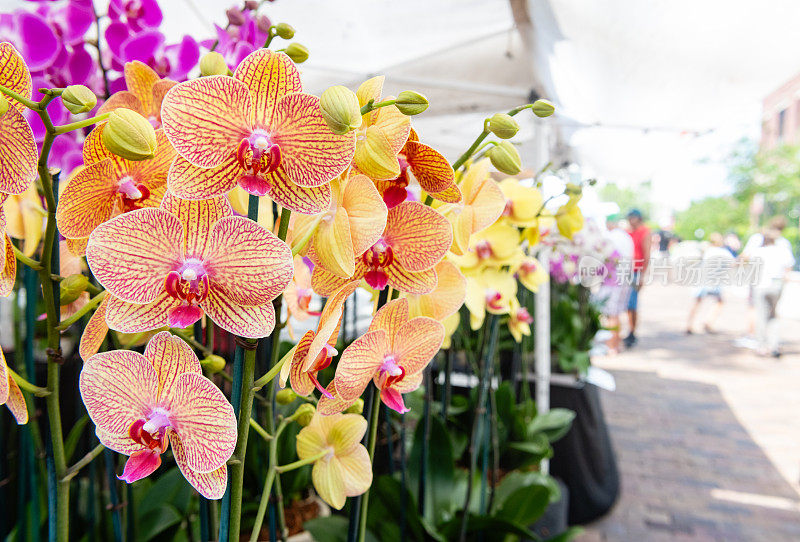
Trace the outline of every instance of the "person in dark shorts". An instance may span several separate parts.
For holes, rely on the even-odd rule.
[[[629,232],[634,244],[632,286],[627,308],[630,325],[630,333],[623,341],[626,347],[632,347],[637,341],[635,334],[638,317],[638,299],[649,262],[650,256],[651,234],[650,229],[645,225],[641,211],[634,209],[627,214],[629,226]]]

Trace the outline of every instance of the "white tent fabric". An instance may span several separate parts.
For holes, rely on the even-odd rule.
[[[453,158],[475,137],[486,114],[525,103],[534,86],[558,104],[558,115],[539,124],[558,127],[562,140],[570,146],[557,157],[580,163],[584,175],[628,185],[652,179],[654,199],[662,204],[664,212],[687,205],[690,199],[726,191],[724,158],[734,142],[743,136],[758,138],[761,98],[800,70],[799,3],[794,0],[649,0],[606,0],[602,2],[567,0],[280,0],[264,3],[262,10],[274,21],[287,21],[297,29],[296,39],[309,47],[312,56],[302,68],[306,89],[318,93],[331,84],[356,85],[368,76],[385,72],[390,94],[411,87],[429,95],[431,108],[414,121],[424,139]],[[172,40],[183,34],[212,35],[211,22],[224,25],[227,2],[216,0],[173,0],[161,2],[165,17],[163,28]],[[542,135],[531,115],[521,116],[522,155],[533,170],[546,161],[545,147],[554,145],[554,135]],[[515,28],[511,4],[529,13],[533,23],[529,51]],[[0,10],[32,5],[19,0],[0,0]]]

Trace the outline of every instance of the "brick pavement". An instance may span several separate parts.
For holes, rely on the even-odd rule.
[[[589,526],[579,541],[800,541],[800,344],[800,321],[784,321],[785,355],[779,360],[763,358],[733,346],[733,341],[743,329],[746,321],[745,299],[730,295],[716,334],[684,335],[685,317],[691,302],[690,289],[678,286],[649,286],[643,291],[640,342],[636,347],[617,356],[594,360],[595,365],[611,371],[618,383],[616,392],[603,392],[602,399],[620,467],[622,482],[620,500],[608,515]]]

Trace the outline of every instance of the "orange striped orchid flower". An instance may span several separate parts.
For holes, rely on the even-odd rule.
[[[7,297],[12,293],[16,277],[16,268],[17,262],[14,250],[14,246],[10,238],[6,233],[6,217],[4,209],[0,205],[0,238],[4,243],[4,252],[2,260],[0,263],[0,297]]]
[[[388,285],[402,292],[418,294],[429,293],[437,284],[435,267],[443,258],[452,243],[452,232],[446,219],[436,211],[420,203],[407,201],[398,205],[389,211],[386,227],[381,237],[355,261],[355,272],[350,279],[341,278],[319,266],[315,267],[312,277],[312,286],[319,295],[329,295],[348,281],[364,279],[370,287],[381,290]]]
[[[283,53],[260,49],[247,56],[239,65],[233,76],[208,76],[178,84],[167,93],[162,106],[163,129],[180,156],[173,163],[168,178],[169,189],[178,196],[187,199],[203,199],[225,194],[238,184],[251,195],[268,195],[281,206],[304,214],[314,214],[327,210],[331,200],[329,182],[349,167],[355,151],[355,134],[335,135],[327,126],[320,111],[318,98],[302,92],[299,72],[288,56]]]
[[[28,422],[28,414],[25,399],[18,385],[9,372],[3,352],[0,346],[0,404],[5,404],[11,412],[18,424],[23,425]]]
[[[293,269],[291,251],[277,236],[245,217],[233,216],[229,203],[225,197],[196,201],[181,200],[168,192],[159,208],[145,208],[121,215],[101,225],[91,233],[86,251],[87,260],[94,275],[110,294],[106,308],[106,321],[108,328],[127,333],[135,333],[157,329],[164,326],[185,327],[199,320],[204,313],[225,330],[244,337],[256,338],[268,335],[274,327],[275,318],[272,300],[283,291],[291,279]]]
[[[293,238],[303,237],[304,232],[314,229],[307,254],[312,261],[334,275],[346,279],[354,275],[356,268],[355,261],[379,240],[386,226],[388,211],[372,181],[364,175],[356,175],[337,179],[331,182],[332,200],[329,210],[320,217],[297,216],[294,223]]]
[[[388,303],[376,313],[367,332],[345,349],[338,363],[334,379],[328,388],[329,395],[320,399],[318,409],[320,413],[329,414],[342,411],[355,401],[372,380],[380,391],[380,398],[388,407],[401,413],[408,412],[401,395],[419,388],[422,381],[423,371],[439,350],[444,339],[445,328],[440,322],[428,317],[409,318],[408,300],[401,298]]]
[[[150,121],[154,128],[159,128],[161,124],[161,108],[164,96],[177,82],[167,79],[161,79],[155,71],[145,64],[139,61],[125,63],[124,74],[127,90],[116,92],[99,108],[98,114],[106,113],[118,108],[126,108],[137,112]]]
[[[37,168],[38,152],[36,142],[31,128],[23,113],[27,108],[9,97],[9,106],[0,119],[0,182],[0,203],[10,194],[22,194],[37,177]],[[25,62],[16,49],[9,42],[1,42],[0,47],[0,85],[26,99],[30,99],[32,90],[31,75]]]
[[[376,182],[386,204],[389,209],[406,200],[408,196],[407,190],[410,180],[410,174],[417,181],[422,189],[433,198],[446,203],[458,203],[461,199],[461,191],[455,183],[453,169],[444,157],[436,150],[420,142],[416,133],[412,128],[407,142],[398,154],[400,173],[398,177],[392,180]]]
[[[117,350],[96,354],[86,361],[81,372],[79,386],[82,398],[100,441],[104,446],[129,457],[120,479],[130,483],[148,476],[160,466],[162,455],[171,443],[174,458],[185,478],[203,496],[210,499],[220,499],[225,491],[227,482],[226,463],[233,453],[237,438],[236,418],[232,407],[220,389],[202,374],[199,360],[188,344],[166,332],[160,332],[149,341],[143,354],[128,350]]]
[[[105,148],[101,139],[105,123],[93,129],[84,141],[83,150],[84,167],[71,177],[60,198],[56,215],[60,233],[69,239],[80,239],[88,237],[97,226],[119,214],[144,207],[158,207],[166,191],[166,176],[175,153],[161,129],[156,130],[157,148],[153,159],[140,161],[130,161],[115,155]]]
[[[327,300],[320,317],[316,331],[308,331],[297,344],[290,363],[285,363],[281,371],[281,387],[285,386],[285,381],[289,380],[292,390],[299,395],[306,396],[310,394],[315,387],[325,396],[331,397],[330,393],[320,384],[316,377],[317,373],[330,365],[332,358],[339,353],[335,348],[339,333],[345,300],[353,293],[358,285],[358,280],[346,284],[331,296]]]

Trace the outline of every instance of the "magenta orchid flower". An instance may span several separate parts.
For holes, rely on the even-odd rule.
[[[313,214],[328,210],[331,200],[329,182],[343,172],[350,164],[355,152],[355,134],[337,135],[331,132],[320,111],[318,98],[301,92],[302,87],[298,70],[286,54],[260,49],[247,56],[238,67],[233,77],[211,76],[180,83],[168,92],[162,104],[162,124],[167,137],[180,156],[175,158],[168,177],[168,189],[181,198],[202,199],[223,195],[238,185],[252,195],[268,195],[282,207],[306,214]]]
[[[98,438],[104,446],[129,457],[120,479],[131,483],[152,474],[161,464],[161,457],[171,442],[175,460],[186,479],[203,497],[219,500],[225,492],[227,480],[226,463],[233,453],[237,438],[237,424],[233,409],[219,388],[202,375],[198,358],[185,342],[166,331],[152,337],[142,354],[125,349],[96,354],[85,362],[80,377],[79,388],[89,416],[95,424]]]
[[[292,277],[293,265],[291,249],[275,235],[247,218],[233,215],[230,205],[225,197],[196,201],[182,200],[167,192],[159,208],[139,209],[116,217],[94,229],[88,241],[86,257],[93,274],[111,295],[106,310],[108,328],[127,333],[145,332],[166,326],[185,327],[199,320],[204,313],[225,330],[244,337],[257,338],[267,336],[274,328],[275,318],[272,300],[284,290]]]

